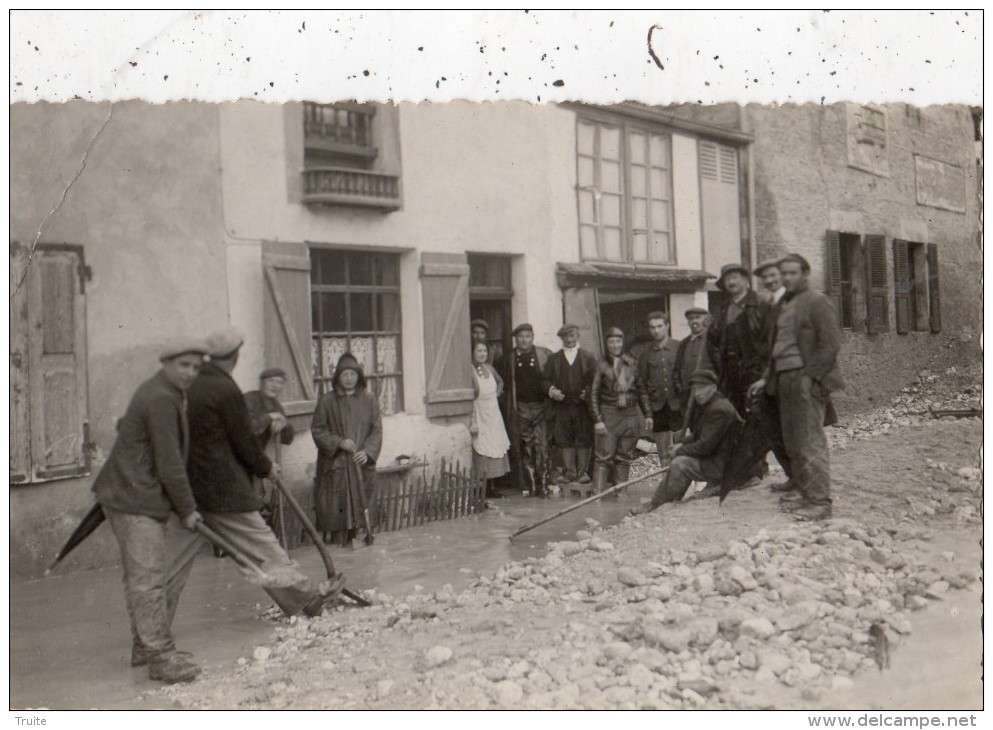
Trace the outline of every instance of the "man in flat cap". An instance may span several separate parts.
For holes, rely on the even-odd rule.
[[[593,475],[592,491],[597,494],[606,488],[609,476],[613,471],[613,485],[628,481],[631,463],[636,456],[640,427],[638,412],[645,394],[638,368],[638,361],[624,352],[624,333],[619,327],[610,327],[605,334],[606,353],[597,361],[589,399],[589,411],[594,422],[595,436],[595,463]],[[651,418],[651,411],[646,409],[645,415]]]
[[[505,385],[502,398],[508,433],[511,441],[512,472],[521,491],[530,491],[531,495],[545,498],[549,465],[546,407],[548,396],[542,385],[542,374],[551,354],[549,349],[534,345],[534,332],[531,324],[521,323],[513,329],[515,347],[499,361],[498,370]]]
[[[177,651],[171,629],[180,594],[188,576],[191,563],[182,557],[190,541],[176,537],[174,512],[183,528],[193,532],[200,519],[185,467],[190,443],[186,393],[200,371],[207,344],[187,337],[170,342],[160,353],[161,370],[137,389],[117,427],[117,439],[92,488],[117,539],[123,562],[126,601],[133,640],[131,666],[148,666],[149,678],[169,683],[190,681],[201,672],[189,653]]]
[[[565,474],[555,476],[556,483],[560,485],[571,483],[590,484],[591,480],[587,472],[593,437],[593,426],[587,404],[597,361],[593,355],[579,346],[579,329],[576,325],[567,323],[560,328],[557,334],[562,341],[562,349],[550,356],[543,372],[543,388],[551,400],[552,430],[552,443],[560,452]]]
[[[261,449],[279,464],[279,445],[290,445],[294,438],[294,428],[289,422],[280,399],[286,380],[285,370],[277,367],[269,367],[262,371],[259,377],[259,389],[247,392],[244,397],[249,414],[252,432],[258,441]],[[263,503],[262,514],[270,525],[276,503],[274,486],[269,480],[256,477],[254,480],[262,498]],[[270,448],[274,444],[274,453],[270,453]]]
[[[312,616],[322,613],[324,601],[340,593],[344,580],[340,574],[328,582],[315,586],[282,547],[260,514],[261,500],[250,476],[278,479],[280,469],[264,454],[252,432],[249,414],[243,395],[231,375],[238,361],[243,338],[235,328],[227,327],[213,333],[207,340],[210,362],[204,365],[189,392],[189,416],[191,443],[188,471],[194,496],[206,523],[224,536],[237,548],[261,561],[263,569],[286,577],[286,587],[265,587],[280,605],[301,605],[305,614]]]
[[[779,259],[770,259],[762,262],[752,271],[762,282],[764,289],[763,291],[757,292],[759,296],[767,301],[772,305],[778,304],[786,290],[782,284],[782,280],[778,266]]]
[[[741,419],[727,398],[718,391],[716,374],[706,370],[694,373],[690,378],[693,405],[687,435],[671,449],[672,458],[669,471],[655,490],[650,502],[632,510],[630,514],[642,514],[652,511],[667,502],[681,501],[693,481],[719,482],[722,478],[728,453],[733,446],[733,428],[741,426]]]
[[[685,317],[691,334],[678,343],[673,370],[673,386],[680,403],[680,409],[685,419],[690,401],[690,385],[689,378],[696,372],[702,370],[717,370],[710,359],[710,354],[707,344],[707,332],[712,320],[710,313],[705,308],[693,307],[686,310]]]
[[[471,344],[473,348],[477,342],[482,342],[487,343],[489,352],[487,358],[487,363],[493,365],[497,362],[502,354],[502,347],[499,342],[491,342],[489,336],[490,324],[484,319],[478,318],[472,320],[470,324],[471,334]]]
[[[671,444],[672,432],[679,429],[682,424],[682,405],[675,385],[674,372],[680,345],[669,338],[669,318],[663,311],[653,311],[647,317],[647,326],[652,339],[638,356],[638,374],[643,387],[641,405],[645,416],[645,430],[651,434],[656,446],[660,464],[664,462]],[[701,353],[706,348],[700,347]]]

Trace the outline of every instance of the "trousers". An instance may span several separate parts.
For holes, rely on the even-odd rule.
[[[791,480],[810,502],[817,504],[831,504],[830,471],[828,446],[823,424],[827,405],[827,394],[822,392],[800,368],[778,374],[777,394],[784,446],[789,459]]]
[[[715,482],[720,481],[723,475],[723,465],[720,459],[695,457],[680,454],[673,458],[668,472],[658,485],[651,499],[652,506],[657,507],[667,502],[680,501],[685,495],[690,486],[694,481]]]
[[[535,403],[521,402],[517,404],[515,413],[518,442],[518,449],[523,466],[531,471],[536,482],[539,478],[544,479],[549,469],[549,458],[547,424],[544,403]]]
[[[606,434],[595,434],[594,454],[596,463],[607,465],[614,463],[627,464],[635,459],[639,434],[639,425],[637,407],[620,408],[609,406],[601,407],[603,421],[607,429]]]

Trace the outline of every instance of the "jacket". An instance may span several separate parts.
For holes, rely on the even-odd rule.
[[[182,391],[170,383],[163,372],[159,372],[136,389],[124,416],[117,423],[117,437],[107,460],[94,481],[92,488],[100,504],[121,511],[165,520],[173,510],[182,518],[195,511],[196,505],[186,469],[189,434]]]
[[[270,426],[272,420],[269,413],[278,412],[285,416],[285,410],[279,400],[266,396],[261,390],[246,392],[244,396],[249,413],[252,432],[256,437],[262,450],[267,448],[273,436]],[[291,423],[287,422],[285,426],[279,433],[280,444],[287,445],[292,444],[295,434],[294,429]]]
[[[797,344],[804,364],[803,370],[825,393],[843,389],[844,385],[837,359],[841,342],[841,332],[834,306],[829,298],[817,290],[806,288],[794,295]],[[778,330],[774,322],[769,337],[769,353],[765,375],[767,382],[773,383],[776,376],[774,364],[771,357]],[[780,300],[779,307],[785,306],[787,294]]]
[[[682,344],[669,339],[657,347],[655,342],[649,343],[641,352],[638,358],[638,374],[643,386],[641,405],[643,413],[648,416],[668,405],[672,411],[679,411],[681,406],[675,379],[677,360],[677,356],[686,348],[681,348]]]
[[[516,372],[514,365],[517,349],[513,347],[498,360],[496,370],[503,382],[504,388],[500,401],[504,413],[507,417],[516,410]],[[552,353],[546,348],[538,346],[533,346],[540,375],[543,377],[544,370]],[[546,397],[548,389],[543,387]]]
[[[331,472],[343,470],[349,465],[352,455],[340,448],[341,442],[349,438],[355,443],[356,451],[364,451],[370,459],[364,467],[373,470],[382,446],[382,424],[380,408],[376,397],[363,388],[358,389],[351,395],[342,392],[336,387],[321,397],[313,414],[311,433],[318,450],[317,477],[319,481],[329,478]]]
[[[693,337],[689,336],[680,341],[677,349],[675,363],[673,367],[673,384],[681,405],[685,406],[690,391],[689,378],[698,368],[694,368],[691,372],[684,372],[683,365],[686,351]],[[707,339],[709,331],[705,330],[700,336],[702,340],[700,354],[700,358],[697,363],[700,369],[712,369]]]
[[[722,392],[740,391],[761,378],[769,355],[769,333],[771,321],[771,304],[761,298],[753,291],[749,289],[742,301],[743,312],[729,325],[725,323],[731,302],[725,304],[707,333],[709,353],[712,362],[718,370],[719,386]]]
[[[682,454],[701,459],[715,460],[722,470],[728,454],[734,444],[733,429],[741,424],[741,419],[731,402],[718,391],[708,402],[702,405],[695,403],[691,404],[691,411],[689,421],[689,432],[683,440]]]
[[[644,388],[638,372],[638,362],[626,353],[619,357],[620,365],[619,374],[615,370],[608,354],[597,361],[595,374],[591,387],[588,407],[594,422],[603,422],[602,407],[628,408],[640,405],[644,394]]]
[[[582,381],[585,385],[581,393],[576,396],[567,396],[561,404],[572,404],[589,402],[589,391],[596,369],[596,358],[586,350],[579,348],[576,361],[579,365]],[[552,387],[559,387],[563,380],[565,371],[570,367],[565,357],[564,352],[560,350],[550,355],[543,371],[542,388],[547,395]],[[552,400],[553,405],[559,405],[559,402]]]
[[[261,501],[250,475],[264,477],[271,471],[272,463],[262,450],[252,432],[248,409],[243,395],[230,375],[213,363],[206,363],[188,392],[191,445],[188,467],[190,481],[198,506],[206,512],[251,512],[261,509]]]

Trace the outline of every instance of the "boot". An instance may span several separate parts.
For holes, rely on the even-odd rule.
[[[628,481],[630,473],[630,463],[615,463],[614,468],[614,477],[613,482],[614,486]],[[610,496],[614,499],[619,499],[619,491],[614,491]]]
[[[610,467],[608,464],[596,463],[594,467],[592,483],[592,490],[593,494],[598,494],[604,491],[607,485]]]
[[[534,475],[534,488],[532,495],[538,498],[547,498],[548,495],[545,484],[545,474],[540,474],[536,471]]]
[[[583,484],[591,484],[591,479],[588,472],[590,461],[590,448],[577,449],[577,465],[578,483]]]
[[[571,483],[576,481],[577,475],[576,449],[570,448],[562,448],[561,453],[564,469],[564,477],[567,483]]]
[[[191,681],[200,674],[201,668],[190,660],[188,654],[173,651],[159,655],[148,663],[150,679],[164,682],[170,684]]]

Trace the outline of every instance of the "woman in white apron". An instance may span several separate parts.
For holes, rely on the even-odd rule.
[[[470,424],[473,449],[473,470],[476,477],[486,481],[486,497],[500,496],[494,491],[493,480],[509,472],[508,454],[510,443],[497,401],[504,383],[493,367],[487,364],[488,346],[486,342],[478,342],[473,345],[472,358],[474,387],[476,395],[473,405]]]

